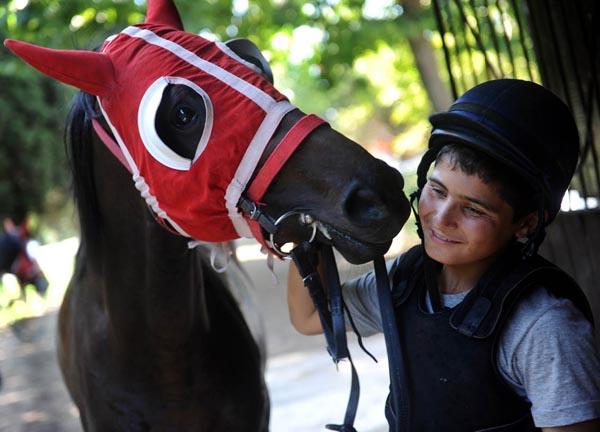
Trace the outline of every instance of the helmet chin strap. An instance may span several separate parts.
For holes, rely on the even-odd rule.
[[[529,235],[527,241],[522,248],[523,259],[527,259],[535,255],[546,234],[545,227],[545,211],[544,198],[542,193],[539,193],[537,199],[538,202],[537,207],[537,224],[533,232]]]
[[[419,217],[417,207],[416,209],[415,202],[418,206],[418,201],[420,197],[421,193],[421,189],[419,188],[410,194],[410,203],[411,209],[415,217],[415,224],[417,228],[417,233],[422,242],[423,238],[423,233],[422,228]]]

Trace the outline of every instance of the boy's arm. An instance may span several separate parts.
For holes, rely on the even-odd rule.
[[[593,420],[584,422],[571,425],[559,427],[553,427],[541,428],[542,432],[595,432],[600,431],[600,419]]]
[[[362,336],[366,337],[382,331],[381,318],[379,311],[379,305],[377,297],[377,285],[373,271],[368,271],[360,276],[343,283],[341,288],[344,295],[344,302]],[[295,265],[291,262],[288,273],[288,306],[291,323],[298,332],[307,335],[323,334],[323,330],[319,315]],[[392,276],[401,262],[398,258],[386,263],[388,273]],[[322,280],[325,280],[325,271],[321,261],[316,268]],[[346,330],[351,330],[348,326]]]
[[[600,431],[598,424],[600,413],[600,357],[595,349],[592,326],[570,300],[551,296],[545,288],[539,287],[524,298],[513,313],[513,320],[507,324],[502,337],[506,350],[502,364],[509,360],[508,365],[512,370],[506,374],[508,383],[516,383],[525,393],[532,405],[531,410],[535,422],[545,432],[571,431],[576,432],[592,430]]]
[[[305,335],[314,335],[323,333],[319,315],[309,294],[308,290],[304,285],[296,266],[292,262],[289,266],[288,275],[288,306],[291,323],[297,331]]]

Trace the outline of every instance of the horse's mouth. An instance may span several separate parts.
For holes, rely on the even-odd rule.
[[[277,234],[275,236],[276,243],[280,245],[295,243],[311,238],[320,243],[332,245],[350,264],[362,264],[386,253],[390,247],[392,242],[393,236],[386,240],[382,241],[378,240],[374,241],[360,238],[321,220],[317,220],[316,225],[304,225],[298,224],[297,218],[289,218],[279,225]],[[289,246],[283,249],[289,250]]]
[[[375,257],[384,255],[391,246],[392,239],[384,242],[372,242],[361,240],[349,234],[339,230],[328,224],[323,224],[327,234],[331,238],[326,238],[324,234],[319,234],[319,240],[332,244],[349,263],[354,264],[361,264],[373,260]]]

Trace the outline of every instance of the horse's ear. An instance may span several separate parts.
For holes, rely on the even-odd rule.
[[[58,50],[41,47],[20,41],[7,39],[3,44],[16,55],[41,72],[57,80],[76,87],[97,96],[106,96],[111,90],[115,82],[114,70],[112,62],[105,54],[89,51],[67,50]]]
[[[183,25],[179,14],[172,0],[148,0],[146,23],[160,24],[181,30],[183,30]]]
[[[224,43],[239,56],[243,59],[257,66],[262,72],[262,73],[267,80],[272,83],[274,82],[272,70],[271,70],[270,66],[256,45],[248,39],[234,39]]]

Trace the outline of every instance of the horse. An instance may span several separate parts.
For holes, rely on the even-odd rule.
[[[44,273],[40,267],[35,257],[32,256],[27,249],[27,245],[31,239],[26,221],[19,225],[15,225],[9,218],[4,221],[4,232],[0,233],[0,276],[9,273],[15,276],[19,284],[19,299],[25,300],[25,286],[32,285],[38,294],[43,297],[46,294],[49,283]],[[12,298],[8,304],[9,307],[17,300]],[[2,377],[0,374],[0,390],[2,387]],[[21,340],[21,337],[17,331],[17,335]],[[13,326],[13,331],[18,327]]]
[[[190,239],[212,244],[240,237],[246,227],[276,257],[283,251],[275,246],[313,236],[315,241],[333,244],[350,262],[363,262],[386,251],[408,215],[408,202],[402,193],[402,175],[320,120],[293,107],[272,87],[267,60],[247,42],[214,43],[182,31],[181,20],[171,0],[149,0],[146,23],[128,28],[105,42],[99,53],[52,50],[14,41],[4,43],[15,53],[46,74],[84,90],[76,95],[67,121],[66,138],[81,232],[74,272],[59,313],[57,352],[64,380],[86,431],[200,431],[257,432],[268,431],[269,401],[263,373],[264,358],[224,278],[203,248],[191,248]],[[187,70],[190,64],[219,77],[210,79]],[[178,63],[171,69],[154,73],[171,62]],[[255,95],[252,104],[246,102],[249,93]],[[249,150],[261,142],[258,154]]]
[[[27,246],[31,240],[28,228],[25,222],[17,226],[13,224],[11,220],[6,220],[4,224],[4,231],[0,235],[0,276],[6,273],[13,274],[19,283],[21,300],[25,297],[25,286],[32,285],[38,294],[43,297],[46,294],[49,283],[43,271],[39,265],[35,257],[29,253]]]

